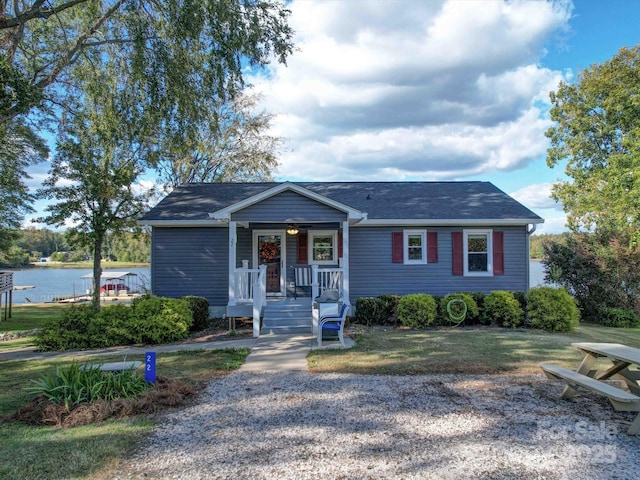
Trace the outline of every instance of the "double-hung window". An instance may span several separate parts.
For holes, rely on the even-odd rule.
[[[427,239],[426,230],[404,230],[403,240],[404,264],[423,264],[427,263]]]
[[[463,234],[464,270],[464,274],[468,276],[488,276],[493,275],[493,266],[492,261],[493,259],[492,230],[475,230],[464,230]]]
[[[327,265],[332,264],[337,264],[338,262],[337,253],[337,231],[333,231],[309,230],[309,250],[311,253],[309,264]]]

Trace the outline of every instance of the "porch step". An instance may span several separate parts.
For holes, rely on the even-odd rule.
[[[307,333],[311,333],[312,320],[311,311],[311,300],[308,298],[269,300],[263,314],[263,322],[261,334]]]

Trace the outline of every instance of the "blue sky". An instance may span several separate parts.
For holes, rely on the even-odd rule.
[[[550,170],[545,163],[547,141],[543,133],[550,125],[548,95],[561,80],[572,81],[581,69],[610,59],[622,47],[640,44],[640,0],[515,1],[487,0],[293,0],[289,3],[297,50],[284,66],[275,64],[267,71],[248,78],[262,98],[262,106],[274,115],[271,133],[285,139],[275,180],[341,181],[408,180],[489,180],[546,219],[537,233],[556,233],[564,230],[564,213],[549,197],[550,185],[562,176],[562,166]],[[42,179],[46,164],[34,171],[34,183]]]
[[[622,47],[640,44],[640,1],[527,1],[452,0],[434,1],[334,0],[293,0],[290,5],[298,52],[291,57],[287,67],[275,65],[267,75],[251,79],[263,97],[265,108],[276,115],[273,132],[287,140],[276,180],[489,180],[547,219],[537,233],[564,231],[565,214],[549,197],[550,185],[562,176],[563,167],[547,168],[545,160],[547,141],[543,132],[550,126],[548,92],[556,88],[560,80],[571,81],[581,69],[610,59]]]

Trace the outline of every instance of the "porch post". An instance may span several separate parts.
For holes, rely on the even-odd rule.
[[[316,297],[320,294],[319,289],[318,269],[318,265],[314,264],[312,265],[311,266],[311,272],[312,272],[311,276],[312,298],[312,302],[314,301]]]
[[[319,294],[318,264],[312,264],[311,267],[311,288],[312,292],[311,296],[312,308],[312,334],[317,335],[318,324],[319,318],[319,313],[320,305],[315,303],[316,296],[317,298]]]
[[[343,246],[342,244],[343,252],[342,262],[343,276],[343,283],[342,287],[343,291],[343,302],[350,306],[350,302],[349,300],[350,296],[349,294],[350,290],[349,285],[349,225],[348,221],[344,221],[342,224],[343,233],[342,231]]]
[[[236,250],[237,241],[236,230],[236,221],[229,221],[229,242],[228,273],[228,306],[236,306],[235,292],[236,290],[235,286]]]

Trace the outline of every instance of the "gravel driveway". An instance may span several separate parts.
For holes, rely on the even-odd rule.
[[[640,437],[630,437],[624,433],[634,414],[615,412],[605,399],[591,395],[570,401],[559,400],[562,384],[549,382],[544,376],[475,375],[379,376],[285,372],[265,374],[236,373],[214,380],[201,397],[199,404],[166,416],[143,448],[120,467],[115,478],[194,479],[481,479],[638,479],[640,463]]]

